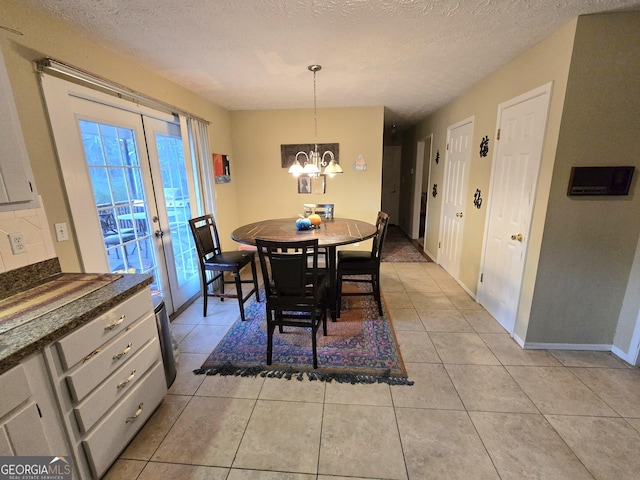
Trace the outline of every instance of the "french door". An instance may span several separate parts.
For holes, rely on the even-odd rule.
[[[171,115],[140,107],[59,79],[44,75],[42,81],[68,197],[83,268],[86,272],[149,273],[155,277],[152,289],[163,293],[168,313],[173,312],[199,291],[199,278],[195,247],[189,230],[188,219],[192,217],[191,209],[195,204],[194,173],[189,162],[185,161],[185,148],[179,122]]]

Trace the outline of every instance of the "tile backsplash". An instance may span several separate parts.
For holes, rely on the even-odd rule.
[[[46,215],[40,198],[40,207],[31,209],[4,212],[0,212],[0,272],[4,272],[33,264],[56,257],[53,242]],[[9,239],[9,233],[22,233],[26,244],[26,252],[13,255]]]

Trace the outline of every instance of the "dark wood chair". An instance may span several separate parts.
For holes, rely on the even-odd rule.
[[[203,315],[207,316],[207,301],[209,296],[220,297],[222,302],[226,298],[238,298],[241,320],[245,320],[244,302],[254,293],[258,302],[260,301],[255,260],[255,252],[245,251],[221,251],[220,243],[216,224],[212,214],[202,216],[188,220],[193,235],[200,263],[201,279],[204,300]],[[247,265],[251,265],[252,279],[248,280],[241,280],[241,269]],[[242,288],[243,283],[253,283],[253,289],[243,297]],[[234,284],[236,288],[236,293],[225,293],[225,284]],[[226,280],[224,276],[225,272],[230,272],[233,276],[233,280]],[[219,292],[216,292],[214,282],[219,281]]]
[[[373,238],[372,248],[370,252],[364,251],[344,250],[338,251],[337,270],[337,316],[340,316],[341,302],[342,296],[368,295],[372,295],[378,303],[379,316],[383,315],[382,305],[380,293],[380,267],[382,247],[385,239],[389,220],[389,215],[383,212],[378,212],[376,223],[376,228],[377,232]],[[371,292],[350,292],[342,293],[342,287],[343,281],[366,283],[371,284]]]
[[[276,325],[280,333],[284,333],[284,326],[311,328],[313,368],[317,368],[317,330],[322,322],[323,334],[327,336],[328,281],[323,269],[318,269],[318,239],[289,242],[270,241],[257,238],[256,242],[264,283],[266,298],[267,328],[267,366],[272,364],[273,338]]]

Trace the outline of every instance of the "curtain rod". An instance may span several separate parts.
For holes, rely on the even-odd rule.
[[[56,73],[68,79],[70,78],[105,90],[111,93],[115,93],[120,97],[126,97],[143,105],[151,107],[173,114],[180,114],[195,119],[208,125],[210,122],[198,116],[174,106],[146,95],[114,82],[95,75],[73,66],[49,57],[46,57],[36,61],[38,71],[48,73]]]

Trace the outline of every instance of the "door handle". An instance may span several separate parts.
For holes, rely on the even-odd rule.
[[[523,238],[523,234],[519,233],[517,234],[511,235],[511,239],[517,241],[522,242]]]
[[[155,232],[155,236],[159,238],[161,238],[163,235],[163,231],[159,230],[156,230]]]

